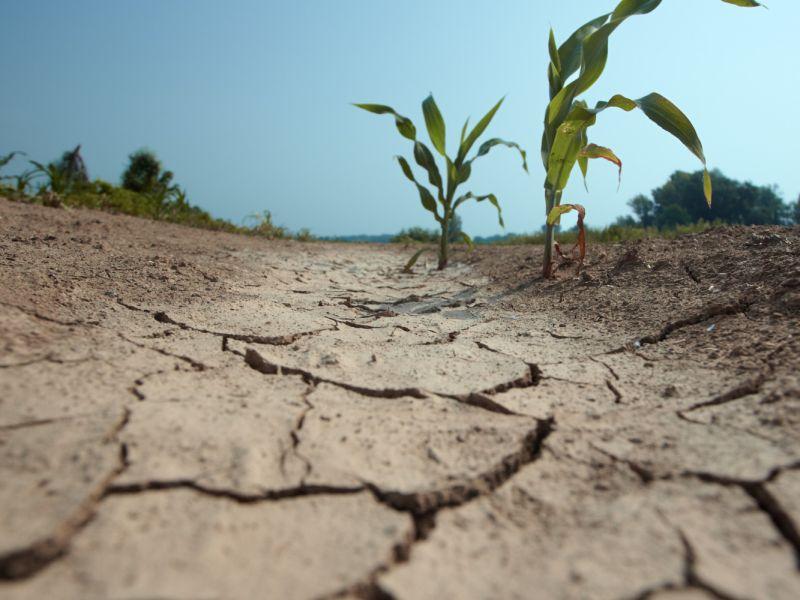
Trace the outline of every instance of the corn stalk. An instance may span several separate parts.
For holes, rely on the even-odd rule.
[[[451,159],[446,150],[446,129],[445,122],[431,94],[421,105],[429,137],[436,152],[444,159],[444,178],[432,152],[427,145],[417,139],[416,125],[409,119],[399,114],[389,106],[377,104],[354,104],[359,108],[375,114],[389,114],[393,116],[399,133],[414,143],[413,153],[415,162],[426,172],[431,189],[419,183],[408,161],[402,156],[396,157],[404,174],[416,187],[423,208],[431,213],[441,228],[438,256],[438,269],[445,269],[449,260],[449,229],[459,207],[469,200],[479,202],[488,201],[496,208],[500,225],[504,227],[501,208],[495,194],[475,195],[471,191],[456,197],[458,187],[470,178],[473,161],[487,154],[496,146],[501,145],[516,149],[520,154],[527,173],[526,153],[518,144],[497,138],[490,139],[482,143],[473,157],[467,158],[474,145],[483,134],[502,104],[503,98],[467,133],[469,118],[463,126],[455,159]],[[417,252],[405,267],[409,270],[422,252]],[[473,240],[462,231],[462,238],[471,248]]]
[[[543,266],[543,276],[549,279],[553,274],[554,231],[561,215],[579,205],[561,205],[561,198],[574,167],[578,164],[585,180],[590,159],[602,158],[616,164],[621,172],[622,162],[611,149],[588,143],[588,129],[596,123],[597,116],[606,109],[613,108],[629,112],[638,108],[651,120],[678,139],[704,164],[704,195],[710,207],[712,199],[712,186],[702,145],[695,129],[688,117],[668,99],[655,92],[637,99],[632,99],[618,94],[606,101],[599,102],[592,108],[583,100],[579,99],[602,75],[607,61],[609,36],[631,16],[648,14],[657,8],[663,0],[621,0],[613,11],[590,21],[578,29],[559,47],[551,28],[548,47],[550,62],[548,69],[550,101],[546,109],[541,147],[543,164],[547,173],[544,186],[547,224]],[[756,7],[762,5],[754,0],[721,0],[726,3],[742,7]]]

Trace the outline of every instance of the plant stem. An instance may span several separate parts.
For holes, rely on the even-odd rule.
[[[553,265],[553,254],[554,234],[555,224],[551,225],[547,224],[546,229],[542,276],[547,279],[552,277],[553,273],[552,269]],[[546,219],[556,202],[556,195],[555,190],[545,189],[546,211]]]
[[[449,225],[450,215],[446,214],[441,223],[441,233],[439,255],[438,270],[443,270],[448,265],[448,245]]]

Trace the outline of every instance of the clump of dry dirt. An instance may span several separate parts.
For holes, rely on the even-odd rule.
[[[797,343],[800,296],[800,232],[795,228],[728,228],[677,239],[591,247],[586,269],[578,276],[566,265],[553,282],[537,278],[541,251],[523,247],[481,247],[441,274],[421,264],[413,274],[400,273],[408,253],[391,246],[272,242],[88,211],[34,207],[0,201],[0,494],[0,596],[7,598],[211,597],[238,598],[800,598],[800,351]]]
[[[749,362],[782,362],[787,365],[800,365],[797,334],[800,323],[800,227],[755,227],[734,226],[716,228],[707,232],[682,236],[675,240],[652,239],[619,244],[590,246],[585,268],[577,275],[574,266],[564,265],[556,281],[544,281],[537,276],[542,251],[523,247],[486,247],[472,257],[469,262],[488,275],[508,306],[520,311],[554,311],[562,314],[565,323],[592,324],[615,331],[627,331],[643,345],[656,343],[670,337],[681,336],[682,350],[695,353],[712,362],[724,361],[729,366],[740,366]],[[725,321],[725,327],[716,328],[719,321]],[[705,325],[704,330],[691,325]]]

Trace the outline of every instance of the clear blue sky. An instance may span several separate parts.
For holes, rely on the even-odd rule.
[[[130,152],[144,146],[154,149],[199,206],[237,222],[250,213],[269,208],[278,222],[294,229],[306,226],[319,235],[394,232],[405,226],[431,224],[392,156],[410,152],[410,143],[399,136],[388,117],[373,116],[349,106],[354,101],[388,103],[424,129],[419,102],[432,90],[448,123],[452,146],[467,115],[479,118],[502,94],[508,97],[488,134],[518,141],[531,152],[531,175],[526,177],[513,153],[501,147],[475,165],[470,188],[477,193],[496,192],[504,207],[508,231],[530,231],[543,224],[542,169],[538,154],[542,115],[547,99],[546,40],[551,23],[560,41],[586,20],[614,8],[615,0],[247,0],[1,0],[0,53],[3,57],[3,91],[0,100],[0,152],[22,149],[38,160],[50,160],[80,142],[92,176],[117,182]],[[800,194],[796,163],[800,121],[782,116],[800,98],[800,78],[795,67],[799,0],[770,0],[770,10],[737,8],[716,0],[666,0],[655,13],[630,20],[613,35],[609,65],[599,85],[585,97],[592,103],[618,92],[635,97],[657,90],[675,101],[692,118],[704,143],[710,164],[737,178],[777,186],[788,201]],[[626,211],[626,200],[661,184],[674,169],[698,169],[699,163],[678,143],[638,113],[607,112],[592,131],[592,141],[614,148],[626,165],[619,193],[613,166],[600,160],[591,166],[589,195],[575,176],[564,198],[587,205],[589,224],[604,225]],[[463,211],[465,229],[476,236],[500,232],[492,207],[474,203]]]

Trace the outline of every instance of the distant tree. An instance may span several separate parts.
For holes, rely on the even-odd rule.
[[[793,219],[794,223],[800,225],[800,196],[798,196],[798,200],[794,203],[792,212],[793,214]]]
[[[152,205],[152,213],[155,218],[164,218],[166,214],[180,209],[186,204],[186,193],[177,186],[172,183],[174,173],[162,169],[162,164],[153,151],[146,149],[141,149],[129,155],[129,164],[122,176],[122,188],[141,194],[147,198]]]
[[[422,227],[416,226],[402,230],[391,238],[391,243],[408,243],[412,242],[435,243],[439,240],[439,233],[434,230],[426,229]],[[460,215],[456,214],[450,220],[448,231],[448,240],[452,243],[458,243],[463,241],[462,234],[462,221]]]
[[[154,194],[163,193],[170,189],[173,176],[172,171],[162,171],[162,164],[153,151],[146,149],[141,149],[129,155],[129,163],[122,176],[122,187],[135,192],[147,194]]]
[[[704,201],[702,171],[691,173],[679,171],[673,173],[665,184],[652,192],[655,224],[660,228],[667,228],[699,221],[721,221],[725,223],[755,225],[787,223],[790,217],[789,209],[772,186],[757,186],[748,182],[742,183],[724,176],[720,171],[714,170],[711,175],[714,186],[714,201],[712,207],[708,208]]]
[[[687,225],[695,221],[689,213],[684,207],[677,204],[669,204],[658,210],[656,222],[659,229],[673,229],[681,225]]]
[[[462,242],[462,230],[463,223],[460,215],[454,214],[450,221],[448,229],[448,238],[449,242],[453,243]]]
[[[391,243],[407,243],[412,242],[435,243],[439,240],[439,234],[434,230],[429,230],[422,227],[415,226],[402,230],[390,239]]]
[[[640,194],[629,200],[628,204],[638,219],[638,224],[643,227],[651,227],[655,224],[654,213],[654,204],[652,200],[643,194]]]
[[[624,227],[628,228],[641,226],[640,222],[632,216],[628,215],[618,217],[614,222],[613,225],[619,227]],[[577,227],[574,228],[577,230]]]

